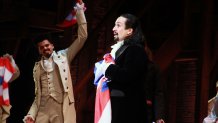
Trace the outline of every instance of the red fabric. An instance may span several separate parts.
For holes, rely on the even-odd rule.
[[[8,93],[9,88],[8,87],[8,83],[10,80],[15,71],[14,67],[11,64],[9,59],[7,58],[2,58],[1,56],[0,61],[0,81],[1,79],[0,84],[0,105],[10,105],[9,96],[9,91]]]

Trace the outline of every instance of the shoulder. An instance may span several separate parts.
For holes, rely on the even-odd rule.
[[[129,45],[126,49],[126,53],[134,54],[135,55],[141,55],[147,57],[146,53],[143,47],[136,45]]]
[[[143,47],[139,45],[131,44],[133,45],[127,45],[127,48],[130,50],[132,50],[140,52],[144,52],[145,53],[144,47]]]
[[[54,56],[55,58],[59,56],[60,57],[61,56],[62,57],[67,55],[68,48],[62,50],[60,50],[56,52],[54,52]]]

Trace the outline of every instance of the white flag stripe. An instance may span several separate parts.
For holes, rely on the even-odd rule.
[[[14,73],[12,73],[7,69],[5,69],[4,80],[5,82],[9,82],[9,81],[11,78],[13,74]]]
[[[3,92],[4,97],[2,98],[6,99],[9,99],[9,95],[8,91],[9,93],[8,88],[4,89]]]
[[[0,76],[3,76],[4,75],[4,71],[5,67],[0,66]]]
[[[110,114],[111,114],[111,104],[110,100],[109,100],[106,105],[102,113],[101,118],[100,118],[98,123],[111,123],[111,115],[107,115]]]

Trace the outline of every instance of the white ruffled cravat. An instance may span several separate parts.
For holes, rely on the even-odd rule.
[[[50,60],[43,60],[43,66],[45,71],[49,72],[53,71],[53,62]]]
[[[41,64],[43,68],[46,72],[52,72],[54,70],[54,66],[53,59],[52,60],[53,53],[50,57],[50,58],[47,59],[43,58],[44,59],[40,61],[42,61]]]
[[[110,47],[112,48],[112,49],[110,53],[113,58],[115,59],[115,54],[118,49],[124,44],[124,41],[120,41]]]

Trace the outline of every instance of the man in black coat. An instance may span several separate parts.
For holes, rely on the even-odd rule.
[[[110,90],[112,113],[112,123],[147,123],[146,104],[144,99],[145,95],[143,87],[147,65],[148,60],[144,49],[145,39],[140,26],[139,21],[134,15],[128,14],[124,14],[116,19],[115,25],[113,29],[114,39],[117,43],[112,46],[111,54],[115,61],[115,64],[107,64],[105,71],[105,76],[110,80],[111,80],[108,84]]]

